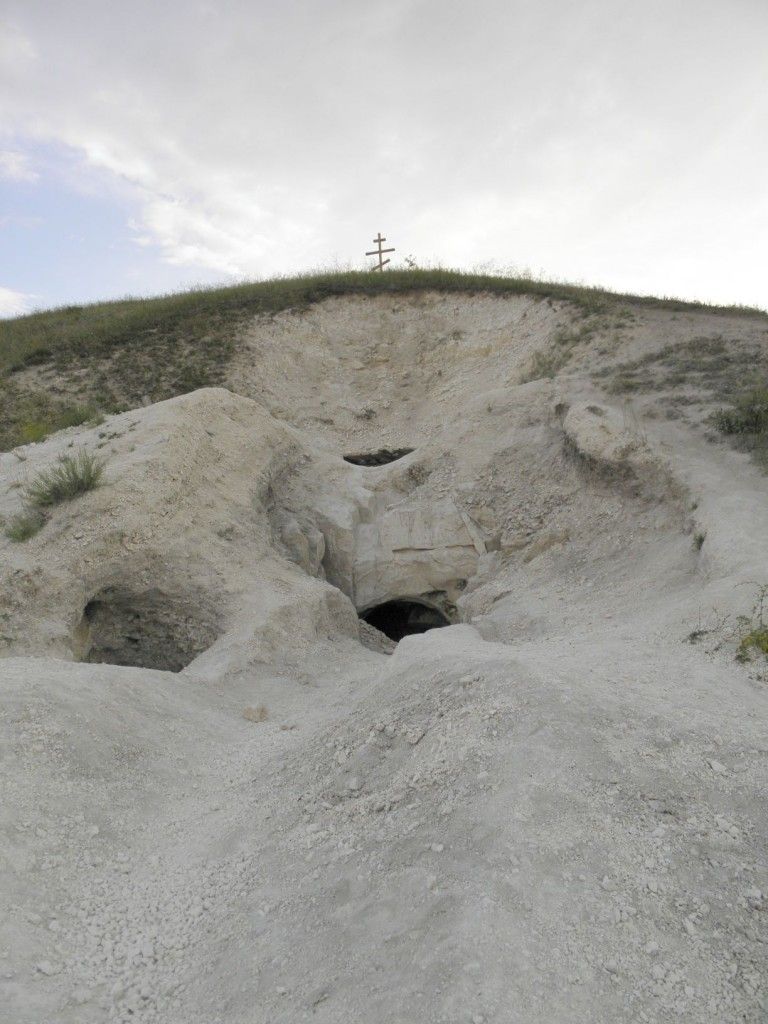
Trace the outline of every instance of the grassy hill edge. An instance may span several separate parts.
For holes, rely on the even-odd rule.
[[[586,312],[597,312],[614,303],[628,303],[677,311],[698,311],[768,317],[765,311],[741,306],[718,306],[667,298],[619,294],[600,288],[523,278],[494,276],[446,269],[408,269],[383,272],[352,271],[306,274],[209,289],[197,289],[149,298],[131,298],[87,305],[63,307],[0,321],[0,371],[54,358],[61,348],[72,354],[108,349],[144,332],[189,329],[190,337],[201,337],[245,316],[280,312],[292,308],[301,308],[334,296],[397,293],[427,290],[504,295],[531,295],[571,302]]]
[[[715,306],[669,298],[623,295],[599,288],[520,277],[509,277],[434,268],[405,270],[318,272],[209,289],[197,289],[149,298],[134,298],[54,309],[0,321],[0,451],[40,439],[57,430],[96,418],[102,413],[117,412],[224,382],[241,326],[251,317],[303,309],[331,297],[427,292],[431,291],[505,296],[528,295],[570,303],[584,318],[632,305],[682,312],[693,311],[768,318],[768,313],[752,308]]]

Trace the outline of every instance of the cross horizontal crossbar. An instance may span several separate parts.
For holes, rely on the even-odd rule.
[[[392,248],[389,248],[367,252],[366,251],[365,255],[378,255],[382,253],[392,252],[396,250],[393,246]]]

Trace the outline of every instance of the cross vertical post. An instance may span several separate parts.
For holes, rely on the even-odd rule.
[[[390,253],[395,251],[394,247],[384,249],[381,244],[387,240],[379,231],[373,241],[377,245],[377,249],[365,253],[366,256],[378,256],[378,265],[371,268],[374,270],[383,271],[384,266],[390,262],[390,258],[382,259],[384,253]]]

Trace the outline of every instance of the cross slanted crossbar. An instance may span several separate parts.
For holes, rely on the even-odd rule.
[[[390,253],[395,251],[394,247],[383,249],[381,244],[386,241],[386,238],[381,236],[380,230],[373,242],[377,245],[377,249],[368,252],[364,255],[369,256],[373,255],[378,257],[378,265],[371,269],[382,271],[384,266],[390,262],[390,258],[382,259],[383,253]]]

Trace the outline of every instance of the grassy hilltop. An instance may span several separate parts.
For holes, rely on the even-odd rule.
[[[303,308],[333,296],[429,291],[507,295],[525,294],[570,302],[578,315],[588,317],[619,308],[625,303],[674,311],[694,310],[765,317],[760,311],[741,307],[716,307],[670,299],[620,295],[601,289],[523,278],[501,277],[442,269],[410,269],[382,273],[356,271],[316,273],[210,289],[198,289],[150,298],[133,298],[81,306],[67,306],[0,322],[0,451],[42,438],[51,432],[108,413],[167,398],[199,388],[223,383],[229,359],[236,349],[239,328],[252,317]]]

